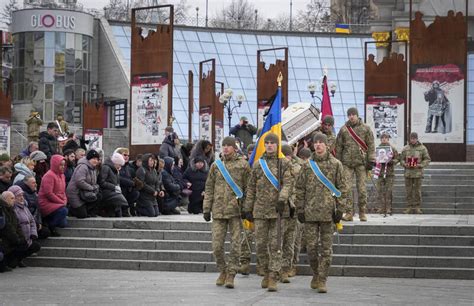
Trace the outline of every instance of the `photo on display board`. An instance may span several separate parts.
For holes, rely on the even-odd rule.
[[[384,164],[388,163],[392,160],[393,156],[393,152],[391,147],[389,146],[378,146],[380,147],[376,147],[376,163],[380,164]]]
[[[379,105],[373,107],[373,113],[376,137],[380,138],[382,134],[388,134],[392,139],[398,136],[397,130],[398,110],[397,105]]]

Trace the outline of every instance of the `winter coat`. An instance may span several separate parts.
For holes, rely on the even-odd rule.
[[[47,131],[44,131],[40,133],[39,137],[39,150],[43,152],[47,156],[47,160],[49,161],[53,155],[58,153],[58,144],[57,139],[53,136],[47,133]]]
[[[311,160],[315,161],[324,175],[342,194],[339,198],[334,197],[331,192],[318,178],[314,173],[309,163],[305,163],[301,169],[296,182],[294,192],[296,195],[296,205],[298,213],[304,213],[306,222],[331,222],[333,212],[336,208],[341,211],[346,210],[345,206],[349,189],[344,173],[342,163],[335,158],[328,151],[321,156],[313,153]]]
[[[71,140],[68,140],[62,149],[63,152],[66,152],[67,150],[71,150],[75,152],[78,148],[80,148],[79,144],[73,139],[69,139]]]
[[[29,115],[31,116],[26,120],[25,121],[27,125],[27,133],[28,137],[38,137],[41,125],[43,124],[43,121],[38,117],[40,116],[33,116]]]
[[[163,185],[166,192],[164,200],[165,206],[176,206],[176,203],[180,203],[180,194],[183,188],[179,181],[172,175],[172,162],[170,162],[170,158],[165,158],[165,167],[163,171],[162,170],[162,175]]]
[[[135,185],[133,180],[134,176],[132,176],[132,171],[134,175],[136,174],[131,165],[127,162],[120,170],[119,173],[120,182],[120,186],[122,190],[122,193],[128,193],[132,191]]]
[[[173,158],[173,160],[180,157],[176,149],[176,145],[175,145],[173,136],[171,135],[170,135],[165,138],[163,142],[160,146],[159,155],[160,158],[164,159],[165,157],[169,157]]]
[[[191,187],[192,193],[189,199],[190,203],[194,203],[203,201],[203,196],[201,195],[205,188],[206,181],[209,171],[206,165],[200,170],[196,169],[195,164],[190,164],[189,168],[184,172],[183,178],[191,183]]]
[[[67,191],[68,203],[72,208],[76,208],[80,207],[86,203],[81,199],[79,194],[80,190],[93,191],[99,191],[99,186],[97,183],[97,172],[95,168],[89,161],[85,156],[79,160],[72,177],[67,187]]]
[[[349,121],[341,128],[337,136],[336,143],[336,158],[341,161],[344,166],[351,168],[355,168],[361,166],[367,166],[368,162],[375,161],[375,153],[374,136],[369,126],[363,123],[361,119],[359,119],[354,125]],[[360,148],[359,144],[352,138],[347,127],[351,126],[355,133],[364,141],[368,148],[367,152],[363,152]]]
[[[12,186],[11,180],[10,182],[5,182],[0,179],[0,194],[3,193],[3,192],[8,190],[8,188]]]
[[[142,207],[152,207],[157,204],[156,196],[153,194],[156,192],[160,192],[162,188],[162,184],[161,177],[154,168],[150,168],[148,165],[148,161],[151,157],[151,154],[144,154],[142,159],[143,163],[142,167],[137,170],[136,176],[139,180],[143,182],[143,187],[140,191],[140,195],[137,201],[137,206]]]
[[[21,154],[19,154],[22,158],[29,157],[31,153],[29,150],[29,147],[26,148],[19,153]]]
[[[232,128],[230,130],[230,134],[234,135],[242,141],[244,145],[244,149],[246,150],[247,146],[253,142],[253,137],[257,132],[257,128],[254,126],[250,124],[242,125],[242,127],[239,123]]]
[[[15,177],[13,181],[13,184],[24,179],[25,177],[29,175],[35,177],[35,173],[31,170],[23,163],[19,162],[20,163],[16,163],[14,166],[15,171],[17,171],[17,175]]]
[[[27,206],[30,212],[33,216],[37,225],[42,223],[42,219],[39,207],[38,199],[38,195],[36,191],[31,190],[31,188],[22,181],[20,181],[15,184],[19,186],[20,186],[24,192],[23,196],[27,203]]]
[[[19,225],[18,220],[14,211],[12,207],[8,207],[6,202],[0,198],[0,214],[4,216],[5,222],[5,227],[2,229],[0,229],[0,245],[4,252],[4,254],[8,254],[12,252],[16,248],[22,245],[26,245],[26,241],[24,237],[23,233]]]
[[[102,166],[99,178],[99,185],[101,189],[102,195],[102,202],[114,204],[114,206],[128,206],[127,202],[121,191],[117,191],[117,187],[120,187],[120,180],[119,173],[110,158],[107,158]]]
[[[51,158],[51,167],[49,171],[43,176],[41,185],[40,190],[38,195],[39,199],[40,210],[43,217],[45,217],[57,210],[65,206],[67,202],[66,191],[66,187],[64,173],[60,169],[60,165],[64,158],[63,156],[59,155],[53,155]]]
[[[66,166],[64,174],[65,176],[66,181],[66,185],[68,185],[71,179],[75,169],[75,164],[72,162],[66,161]]]
[[[32,237],[38,238],[37,226],[33,216],[25,205],[23,204],[16,203],[13,208],[25,239],[29,247],[32,243]]]
[[[43,160],[44,161],[37,162],[34,169],[36,181],[38,186],[37,187],[39,191],[39,187],[40,188],[43,176],[49,171],[49,167],[47,162]]]
[[[405,175],[404,173],[405,178],[423,178],[423,169],[431,163],[431,159],[427,149],[422,143],[418,142],[415,145],[409,144],[403,148],[402,152],[400,156],[400,162],[401,166],[405,168]],[[414,168],[408,166],[410,165],[407,162],[409,158],[414,158],[418,160],[418,167]]]

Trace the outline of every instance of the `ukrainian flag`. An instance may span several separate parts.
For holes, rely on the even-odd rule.
[[[249,162],[252,167],[254,161],[259,160],[265,151],[264,142],[265,136],[269,133],[273,133],[278,135],[279,139],[278,148],[278,152],[280,159],[285,157],[281,151],[281,140],[282,136],[281,127],[281,88],[279,86],[274,100],[271,105],[265,120],[264,125],[260,134],[257,140],[255,148],[252,154]]]
[[[336,33],[344,33],[349,34],[350,32],[349,25],[347,24],[336,24]]]

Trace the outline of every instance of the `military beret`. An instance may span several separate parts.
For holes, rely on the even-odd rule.
[[[410,134],[410,138],[418,139],[418,134],[415,132],[411,132]]]
[[[353,107],[352,107],[348,109],[347,112],[347,116],[352,115],[356,115],[358,116],[359,114],[357,108]]]
[[[323,119],[323,123],[329,125],[333,126],[334,124],[334,117],[330,115],[326,115]]]
[[[286,156],[290,156],[293,155],[293,151],[290,145],[286,144],[284,144],[281,149],[282,153]]]
[[[313,143],[320,142],[327,144],[327,136],[325,134],[321,133],[316,133],[313,137]]]
[[[238,149],[236,144],[236,140],[235,138],[231,136],[228,136],[224,138],[222,142],[222,146],[231,146],[235,148],[236,149]]]
[[[279,137],[274,133],[269,133],[265,136],[264,141],[265,142],[270,142],[278,144],[279,142]]]

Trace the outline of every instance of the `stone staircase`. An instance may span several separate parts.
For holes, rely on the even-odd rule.
[[[27,264],[34,266],[99,269],[119,269],[194,272],[215,272],[216,268],[212,254],[210,224],[202,221],[202,216],[190,215],[162,216],[156,218],[88,219],[82,220],[70,219],[70,227],[60,230],[62,237],[46,239],[43,243],[43,247],[38,256],[29,258]],[[331,270],[331,275],[344,276],[365,276],[419,278],[441,278],[474,279],[474,216],[395,215],[385,218],[379,215],[369,215],[369,222],[361,223],[357,221],[345,224],[339,239],[335,236],[333,264]],[[310,268],[307,263],[307,255],[302,253],[298,269],[300,274],[311,274]]]
[[[474,214],[474,163],[431,163],[429,167],[425,170],[425,177],[423,181],[422,192],[422,209],[425,214],[457,214],[461,215],[470,214]],[[401,213],[406,207],[406,197],[403,173],[403,169],[397,165],[393,196],[393,209],[394,213]],[[374,207],[377,200],[376,191],[370,179],[367,184],[368,188],[368,196],[369,208]]]

